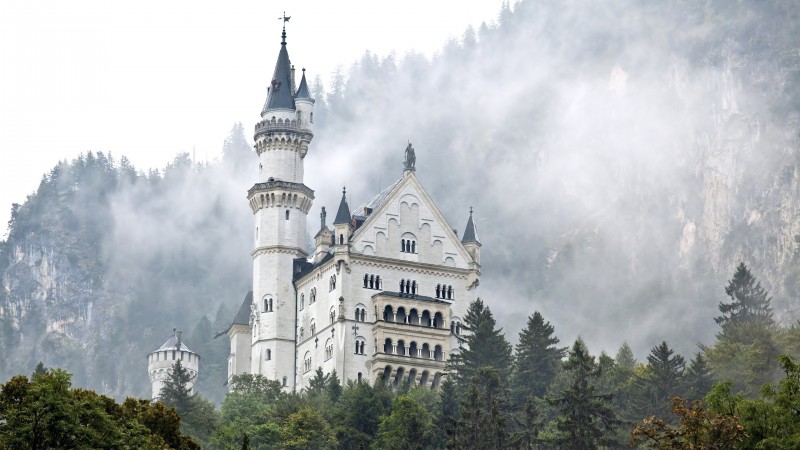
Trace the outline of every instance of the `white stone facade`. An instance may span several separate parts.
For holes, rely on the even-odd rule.
[[[180,331],[173,334],[161,347],[147,356],[148,364],[148,373],[152,388],[152,399],[157,400],[163,387],[165,382],[169,377],[174,366],[179,360],[183,367],[191,375],[192,379],[187,385],[190,391],[193,389],[194,381],[198,375],[199,369],[200,356],[188,348],[185,344],[181,342]]]
[[[318,367],[328,374],[335,370],[343,384],[348,380],[407,382],[436,387],[443,375],[449,354],[457,348],[460,322],[470,302],[475,299],[480,276],[479,243],[476,237],[462,243],[417,179],[412,164],[407,166],[401,179],[352,214],[343,198],[332,230],[323,223],[315,238],[315,254],[305,254],[306,222],[314,192],[303,184],[303,163],[312,138],[313,100],[304,96],[305,77],[295,97],[296,111],[265,109],[256,127],[255,148],[259,155],[259,182],[247,193],[255,220],[253,262],[253,290],[228,331],[231,342],[228,377],[247,372],[281,381],[287,389],[305,389]],[[272,86],[285,76],[288,58],[283,46],[278,61]],[[464,239],[475,234],[469,227]],[[269,97],[268,106],[280,99]]]

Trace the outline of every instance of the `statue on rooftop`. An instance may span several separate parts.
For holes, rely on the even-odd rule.
[[[409,170],[414,171],[415,169],[415,162],[416,158],[414,149],[411,143],[409,142],[407,147],[405,150],[405,155],[404,164],[405,170]]]

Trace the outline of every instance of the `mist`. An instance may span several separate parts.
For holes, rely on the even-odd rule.
[[[291,61],[314,79],[315,135],[305,160],[305,184],[316,192],[308,223],[309,239],[317,230],[320,207],[334,212],[345,185],[351,206],[359,205],[402,176],[402,154],[409,140],[416,149],[418,176],[453,228],[462,234],[472,206],[482,248],[482,277],[479,292],[512,342],[530,314],[540,310],[565,345],[580,335],[592,351],[614,353],[626,340],[640,359],[663,340],[687,357],[715,338],[717,304],[725,299],[724,287],[740,260],[746,262],[772,295],[777,319],[785,324],[797,320],[800,264],[795,256],[795,235],[800,235],[799,108],[800,90],[799,24],[790,21],[800,7],[788,4],[617,0],[610,2],[528,0],[503,9],[495,22],[465,31],[461,39],[447,42],[432,59],[417,54],[377,55],[367,51],[357,63],[334,74],[315,74],[313,61]],[[39,360],[73,370],[78,384],[116,395],[146,395],[148,387],[144,356],[166,340],[174,327],[186,330],[185,343],[203,357],[211,380],[224,380],[226,339],[212,336],[226,328],[251,285],[252,216],[245,195],[256,179],[257,161],[250,136],[260,111],[254,111],[224,140],[222,159],[201,165],[184,153],[162,171],[141,172],[117,162],[115,187],[89,203],[68,192],[93,193],[91,186],[71,180],[55,198],[77,218],[77,231],[94,222],[92,240],[74,240],[98,253],[75,259],[68,248],[60,248],[58,234],[40,240],[42,230],[10,231],[6,251],[2,314],[19,334],[26,326],[25,315],[38,308],[46,319],[39,328],[27,329],[25,339],[4,340],[8,373],[27,370]],[[57,329],[65,338],[53,345],[53,319],[70,326]],[[19,217],[35,217],[33,204],[21,207]],[[49,252],[49,270],[41,269],[41,255]],[[223,385],[214,381],[214,395],[223,396]],[[81,307],[64,309],[64,298]]]

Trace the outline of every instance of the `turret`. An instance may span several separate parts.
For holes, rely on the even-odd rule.
[[[312,131],[313,129],[313,107],[315,100],[311,98],[306,79],[305,73],[305,69],[304,67],[300,84],[295,95],[295,105],[297,112],[297,119],[299,124],[305,129]]]
[[[315,236],[315,249],[313,257],[313,262],[316,264],[327,255],[333,241],[333,233],[328,228],[326,224],[326,210],[323,206],[320,214],[321,222],[321,228]]]
[[[346,198],[346,188],[343,188],[343,195],[334,221],[335,245],[335,251],[339,252],[346,249],[349,244],[350,236],[353,230],[350,211]]]
[[[159,395],[175,364],[180,361],[182,366],[191,375],[192,379],[187,385],[190,391],[191,391],[199,370],[199,364],[200,356],[189,349],[181,340],[181,332],[173,328],[173,335],[161,346],[147,356],[148,362],[148,372],[152,387],[152,400],[158,399]]]
[[[472,257],[473,263],[478,269],[480,266],[480,251],[481,243],[479,242],[475,226],[473,220],[473,211],[470,206],[470,213],[466,228],[463,236],[461,242]]]

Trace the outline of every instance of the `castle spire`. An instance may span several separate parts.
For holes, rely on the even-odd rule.
[[[295,96],[296,99],[309,99],[311,98],[307,84],[305,74],[305,67],[302,70],[302,76],[300,84]]]
[[[341,224],[346,224],[350,223],[351,216],[348,204],[346,198],[346,188],[343,188],[343,193],[337,213],[334,221],[334,225]]]
[[[473,220],[473,209],[474,208],[470,207],[470,214],[465,231],[463,237],[461,241],[463,243],[468,243],[479,242]]]
[[[292,89],[291,64],[286,46],[286,38],[285,23],[291,18],[284,15],[281,19],[284,21],[281,45],[273,76],[268,89],[268,96],[261,114],[272,109],[285,109],[294,110],[295,106]]]

